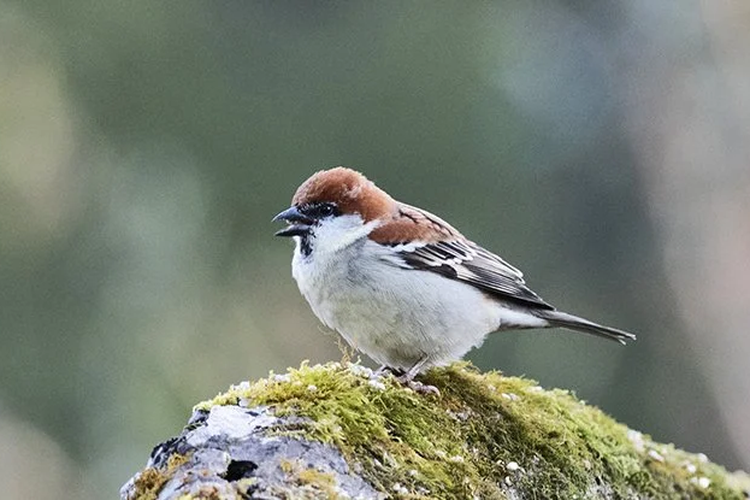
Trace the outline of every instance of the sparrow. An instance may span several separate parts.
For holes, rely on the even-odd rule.
[[[557,310],[526,286],[522,272],[495,254],[469,240],[444,220],[426,211],[395,200],[360,173],[344,166],[317,172],[300,185],[293,197],[291,207],[276,215],[273,220],[288,222],[276,235],[295,239],[291,271],[301,292],[320,321],[337,332],[352,346],[389,370],[401,374],[402,381],[409,382],[423,370],[461,359],[470,349],[480,346],[490,333],[503,330],[559,327],[595,335],[622,343],[635,339],[635,335]]]

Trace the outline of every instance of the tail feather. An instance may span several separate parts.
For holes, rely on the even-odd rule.
[[[535,315],[549,322],[550,326],[566,328],[567,329],[591,334],[619,342],[624,345],[628,341],[636,340],[636,336],[631,333],[611,327],[601,325],[574,315],[555,310],[542,310],[535,311]]]

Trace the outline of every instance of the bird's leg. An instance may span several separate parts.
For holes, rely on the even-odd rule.
[[[428,358],[427,356],[424,356],[420,359],[398,379],[402,382],[409,382],[413,380],[420,371],[426,362],[427,362]]]
[[[430,385],[426,385],[414,379],[420,371],[429,358],[425,356],[417,361],[413,366],[402,375],[398,377],[398,381],[415,391],[415,392],[423,394],[432,394],[439,395],[440,391],[437,387]]]

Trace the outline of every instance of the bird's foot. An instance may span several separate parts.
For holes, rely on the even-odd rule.
[[[397,378],[400,383],[409,388],[415,392],[419,394],[430,395],[435,395],[439,396],[440,392],[438,388],[432,385],[425,384],[416,380],[414,380],[413,376],[409,378],[408,373]]]

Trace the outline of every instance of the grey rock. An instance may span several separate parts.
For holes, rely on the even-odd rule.
[[[148,461],[146,470],[164,471],[166,479],[158,494],[157,500],[174,499],[186,494],[196,497],[269,499],[282,498],[320,498],[383,499],[384,495],[378,492],[364,479],[352,471],[338,449],[327,444],[279,435],[285,429],[299,428],[301,421],[298,417],[276,417],[268,407],[243,408],[238,406],[215,406],[209,412],[201,411],[194,414],[181,434],[155,447]],[[120,494],[123,500],[136,500],[136,483],[145,471],[141,471],[122,487]],[[175,455],[186,457],[186,462],[169,471],[169,458]],[[318,483],[313,478],[325,478]]]

